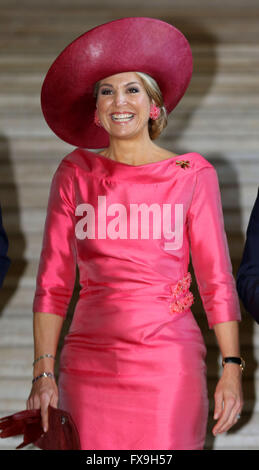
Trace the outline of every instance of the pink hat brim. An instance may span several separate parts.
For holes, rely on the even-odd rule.
[[[157,82],[162,92],[165,106],[168,113],[172,111],[185,93],[191,79],[193,66],[191,48],[185,36],[175,27],[161,20],[147,17],[127,17],[109,22],[96,27],[78,37],[61,52],[50,67],[43,82],[41,93],[41,103],[43,114],[48,125],[56,135],[66,142],[79,147],[92,149],[108,147],[109,143],[109,134],[102,128],[97,127],[94,123],[94,113],[96,106],[96,101],[93,95],[94,86],[97,81],[117,73],[137,71],[144,72],[152,76]]]

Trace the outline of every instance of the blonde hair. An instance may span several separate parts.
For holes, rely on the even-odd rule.
[[[160,114],[159,118],[155,120],[149,119],[148,126],[149,133],[151,140],[155,140],[160,135],[162,131],[167,125],[168,120],[167,116],[167,112],[164,103],[162,93],[155,79],[149,75],[145,73],[136,71],[135,73],[139,76],[147,93],[149,97],[160,109]],[[98,92],[101,80],[95,83],[93,96],[97,97]]]
[[[158,119],[154,120],[150,118],[148,123],[149,129],[149,133],[151,140],[155,140],[161,133],[163,129],[167,126],[168,119],[167,118],[167,112],[164,103],[162,93],[155,79],[149,75],[145,73],[141,72],[134,72],[139,76],[143,83],[145,89],[148,95],[160,109],[160,115]]]

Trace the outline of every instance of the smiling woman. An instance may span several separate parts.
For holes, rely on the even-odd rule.
[[[144,17],[118,19],[96,27],[77,38],[58,56],[48,72],[42,87],[42,109],[47,122],[57,135],[77,148],[62,160],[54,175],[51,186],[33,306],[35,351],[34,381],[28,401],[28,408],[41,407],[43,426],[48,426],[48,404],[56,405],[70,413],[78,429],[83,450],[178,450],[203,449],[205,440],[209,406],[206,379],[206,345],[191,310],[193,297],[188,291],[191,279],[188,272],[190,250],[195,274],[210,328],[214,327],[223,356],[239,356],[237,321],[241,318],[225,233],[217,173],[212,164],[196,151],[177,155],[153,143],[167,124],[167,117],[184,95],[192,75],[192,55],[188,41],[176,27],[157,19]],[[214,433],[227,431],[235,423],[242,407],[240,368],[237,363],[226,363],[215,396],[215,416],[218,420],[213,429]],[[73,293],[77,265],[81,287],[72,322],[61,352],[58,389],[53,375],[54,361],[48,355],[55,356],[61,327]],[[97,153],[90,149],[105,149]]]
[[[156,120],[149,118],[148,122],[148,126],[149,134],[151,140],[155,140],[161,133],[163,129],[167,126],[168,118],[166,109],[164,105],[163,96],[159,86],[155,79],[150,76],[149,74],[137,71],[135,74],[139,81],[133,81],[125,84],[125,87],[129,87],[128,92],[133,94],[139,92],[139,86],[144,88],[151,101],[157,105],[160,109],[159,117]],[[94,87],[94,91],[93,95],[96,99],[101,88],[101,94],[108,94],[114,92],[112,83],[105,83],[108,81],[105,79],[97,82]],[[105,89],[106,86],[109,89]]]
[[[96,100],[95,122],[98,126],[103,128],[109,136],[109,147],[106,154],[111,158],[117,160],[121,158],[127,158],[127,153],[129,159],[139,162],[143,159],[155,160],[160,158],[155,153],[158,148],[151,141],[151,134],[153,138],[158,135],[160,131],[152,132],[151,121],[163,120],[160,116],[161,112],[160,108],[154,99],[149,96],[152,91],[148,93],[142,79],[138,76],[136,72],[124,72],[107,77],[99,82],[97,89]],[[160,101],[163,106],[163,99],[160,91]]]

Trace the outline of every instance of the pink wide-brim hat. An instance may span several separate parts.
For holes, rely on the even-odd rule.
[[[109,134],[101,127],[97,127],[94,122],[94,114],[96,107],[96,99],[93,95],[94,86],[97,81],[118,73],[139,71],[149,74],[157,81],[162,93],[167,113],[172,111],[183,96],[191,80],[193,65],[191,48],[185,36],[175,27],[161,20],[147,17],[125,17],[100,25],[84,33],[70,43],[58,56],[49,68],[43,83],[41,93],[41,104],[43,113],[47,123],[54,133],[64,141],[77,147],[92,149],[103,148],[109,146]]]

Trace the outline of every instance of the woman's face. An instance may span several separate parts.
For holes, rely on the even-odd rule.
[[[99,118],[104,129],[112,136],[120,138],[126,137],[128,138],[133,137],[144,131],[148,132],[148,124],[151,102],[142,82],[135,72],[126,72],[113,75],[101,80],[98,92],[96,104]]]

